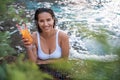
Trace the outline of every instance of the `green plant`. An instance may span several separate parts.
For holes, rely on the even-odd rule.
[[[7,16],[5,15],[7,10],[8,4],[12,3],[14,0],[0,0],[0,20],[3,20],[3,17]],[[4,14],[4,15],[3,16],[3,14]]]
[[[6,32],[0,32],[0,57],[2,57],[6,56],[10,54],[15,54],[15,52],[13,48],[11,48],[10,44],[9,46],[10,42],[10,36],[8,31]]]
[[[23,61],[23,59],[24,55],[22,53],[15,62],[11,64],[7,64],[6,72],[7,74],[6,80],[35,80],[33,79],[38,80],[47,80],[45,79],[49,80],[52,80],[52,77],[49,75],[43,72],[41,72],[36,64],[31,62],[28,60]]]

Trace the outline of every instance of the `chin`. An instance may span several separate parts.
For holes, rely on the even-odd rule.
[[[49,29],[47,30],[43,31],[45,32],[51,32],[51,30]]]

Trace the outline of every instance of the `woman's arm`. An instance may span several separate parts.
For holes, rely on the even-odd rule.
[[[69,54],[69,38],[67,34],[63,32],[61,32],[60,37],[60,45],[62,52],[62,58],[68,58]]]
[[[34,33],[31,35],[33,39],[33,43],[31,44],[28,39],[22,38],[24,45],[26,49],[29,60],[30,60],[36,63],[37,59],[37,48],[36,44],[35,33]]]
[[[57,58],[59,59],[54,59],[42,60],[39,59],[35,62],[38,64],[48,64],[55,63],[61,60],[63,60],[63,58]]]
[[[35,45],[32,44],[28,46],[27,45],[26,49],[28,57],[29,60],[36,63],[37,60],[36,49]]]

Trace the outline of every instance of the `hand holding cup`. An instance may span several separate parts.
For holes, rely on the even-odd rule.
[[[20,33],[22,36],[22,40],[25,46],[27,46],[33,43],[33,40],[31,34],[28,29],[26,25],[27,24],[22,24],[22,26],[21,26],[18,24],[16,24],[17,27],[20,32]]]

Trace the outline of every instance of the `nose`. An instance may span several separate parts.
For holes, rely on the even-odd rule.
[[[45,26],[48,26],[48,22],[46,20],[44,23]]]

